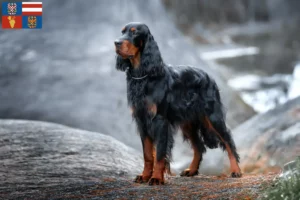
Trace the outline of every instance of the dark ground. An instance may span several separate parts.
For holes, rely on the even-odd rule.
[[[104,178],[98,182],[89,182],[78,184],[63,185],[65,187],[53,186],[48,187],[41,190],[36,190],[26,194],[22,194],[22,189],[19,189],[20,193],[16,193],[8,198],[5,196],[6,191],[3,196],[7,199],[51,199],[56,200],[61,199],[167,199],[201,199],[205,200],[212,199],[255,199],[259,196],[258,192],[266,185],[270,183],[276,176],[276,174],[267,174],[269,175],[251,176],[246,176],[239,179],[219,177],[214,177],[201,175],[191,178],[171,177],[166,180],[169,182],[162,186],[149,186],[146,184],[135,184],[131,179],[119,178]]]

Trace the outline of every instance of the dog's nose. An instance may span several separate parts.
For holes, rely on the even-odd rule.
[[[122,45],[122,41],[119,40],[115,40],[114,42],[116,47],[120,47]]]

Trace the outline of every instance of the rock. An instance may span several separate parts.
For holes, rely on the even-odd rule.
[[[288,179],[294,175],[296,175],[296,173],[299,177],[300,173],[300,156],[298,156],[297,159],[294,160],[289,162],[284,165],[282,173],[280,175],[281,178],[288,178]]]
[[[125,74],[117,71],[114,67],[115,63],[114,40],[120,36],[122,27],[130,21],[140,21],[148,24],[159,46],[166,63],[191,65],[203,69],[215,78],[220,87],[225,106],[228,111],[228,123],[233,127],[252,116],[255,112],[245,105],[236,93],[232,91],[222,79],[219,71],[210,69],[207,64],[202,61],[192,42],[187,40],[171,21],[160,0],[146,1],[135,0],[131,1],[105,1],[91,0],[87,3],[83,1],[75,1],[47,0],[42,2],[45,15],[43,19],[43,29],[38,31],[19,30],[15,31],[2,31],[0,37],[0,100],[0,118],[37,120],[54,122],[86,130],[100,132],[114,137],[132,147],[141,150],[140,138],[136,134],[135,126],[130,116],[130,112],[127,106]]]
[[[116,199],[140,199],[144,198],[165,199],[175,198],[184,199],[194,198],[199,199],[245,198],[249,197],[253,198],[257,196],[262,183],[268,183],[273,180],[276,174],[245,176],[241,179],[229,178],[225,176],[206,176],[202,175],[190,178],[191,177],[167,176],[165,186],[149,186],[145,184],[137,184],[133,182],[134,175],[141,173],[143,162],[138,152],[109,136],[98,133],[79,130],[56,124],[36,121],[14,120],[0,120],[0,157],[1,161],[0,180],[0,199]]]
[[[300,155],[300,112],[300,97],[297,98],[279,106],[272,110],[256,116],[244,123],[233,131],[234,138],[242,158],[241,161],[244,172],[264,172],[270,170],[275,166],[279,166],[283,167],[285,163],[293,160]]]
[[[32,198],[37,199],[39,194],[47,191],[54,187],[58,190],[70,188],[72,184],[78,184],[82,186],[86,186],[91,182],[99,182],[113,178],[118,178],[131,176],[142,173],[143,162],[141,154],[135,150],[127,146],[113,138],[99,133],[85,131],[64,126],[45,122],[16,120],[0,120],[0,158],[1,162],[0,179],[0,199],[5,196],[5,199],[16,199],[27,197],[32,196]]]

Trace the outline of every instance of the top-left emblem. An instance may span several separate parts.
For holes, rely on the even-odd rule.
[[[15,3],[8,3],[7,6],[7,11],[9,15],[16,15],[17,11],[17,4]]]

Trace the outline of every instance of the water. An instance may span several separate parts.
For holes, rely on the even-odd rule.
[[[286,25],[280,24],[269,30],[262,26],[256,26],[256,29],[263,31],[258,31],[252,28],[252,33],[241,30],[239,33],[235,32],[232,36],[232,40],[239,45],[243,45],[243,48],[236,48],[236,51],[231,50],[231,56],[223,56],[219,52],[219,56],[216,61],[229,69],[232,73],[228,79],[228,83],[231,87],[240,92],[242,99],[248,104],[253,107],[256,112],[265,112],[283,103],[300,95],[300,58],[299,54],[300,46],[300,41],[299,28],[293,24]]]
[[[255,111],[260,112],[265,112],[271,109],[276,107],[276,106],[296,97],[300,95],[300,90],[299,92],[300,84],[300,78],[297,73],[300,69],[300,65],[295,66],[294,75],[289,75],[277,74],[272,76],[266,77],[262,77],[255,75],[248,75],[242,76],[235,78],[229,80],[228,83],[231,87],[240,92],[241,96],[245,102],[253,107]]]

